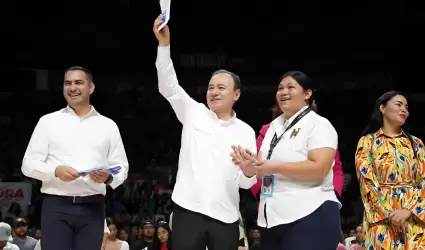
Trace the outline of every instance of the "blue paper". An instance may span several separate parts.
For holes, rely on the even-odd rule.
[[[87,170],[81,171],[78,173],[82,176],[85,176],[91,173],[92,172],[96,171],[101,172],[105,172],[114,175],[118,174],[121,170],[123,168],[119,165],[115,166],[113,166],[105,168],[95,168]]]

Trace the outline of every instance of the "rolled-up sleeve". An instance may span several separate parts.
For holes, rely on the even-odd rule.
[[[55,178],[55,173],[56,165],[49,164],[45,163],[49,153],[49,141],[48,136],[49,126],[48,117],[43,116],[38,122],[34,130],[24,156],[21,169],[23,174],[28,177],[36,179],[44,182],[49,181]]]

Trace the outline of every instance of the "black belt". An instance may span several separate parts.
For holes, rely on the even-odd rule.
[[[65,201],[69,201],[71,203],[79,204],[88,203],[92,203],[90,204],[97,203],[104,203],[105,201],[105,196],[100,194],[87,196],[67,196],[48,194],[43,194],[46,196],[54,197]]]

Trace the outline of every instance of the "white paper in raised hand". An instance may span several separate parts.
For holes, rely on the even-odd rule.
[[[160,30],[167,24],[170,19],[170,12],[171,0],[160,0],[160,2],[161,12],[163,16],[163,20],[159,27],[158,26],[158,30]]]

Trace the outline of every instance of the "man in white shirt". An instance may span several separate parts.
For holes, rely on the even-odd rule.
[[[35,128],[23,160],[22,171],[24,175],[42,181],[41,192],[45,194],[42,211],[41,223],[43,250],[87,250],[100,249],[102,244],[105,213],[105,203],[106,185],[116,188],[127,178],[128,168],[128,162],[118,127],[112,120],[99,114],[90,104],[90,96],[94,90],[93,76],[89,70],[76,66],[66,70],[64,79],[63,94],[68,104],[66,108],[46,115],[41,118]],[[97,167],[115,166],[119,164],[122,168],[118,174],[113,176],[104,172],[93,172],[88,175],[81,176],[78,172]]]
[[[181,147],[179,161],[179,168],[172,198],[175,204],[173,223],[173,250],[205,250],[206,246],[211,250],[234,250],[238,248],[239,234],[239,188],[248,189],[257,182],[253,165],[242,169],[233,163],[230,155],[233,151],[232,147],[240,147],[255,152],[255,132],[250,126],[237,118],[232,108],[234,104],[240,97],[240,81],[238,76],[226,70],[219,70],[214,73],[208,85],[207,100],[208,108],[204,105],[193,100],[178,83],[177,78],[170,55],[170,37],[167,25],[159,32],[158,27],[162,21],[162,14],[154,22],[154,32],[159,44],[156,65],[158,72],[158,83],[159,91],[170,103],[183,127]]]
[[[11,227],[9,224],[2,222],[0,222],[0,250],[19,250],[19,247],[16,245],[10,242],[11,241],[13,240],[11,235],[12,231]]]
[[[169,31],[166,25],[161,31],[157,30],[163,18],[161,14],[154,22],[154,32],[159,44],[156,65],[158,73],[159,92],[169,101],[183,127],[178,172],[172,199],[174,200],[172,250],[205,250],[206,246],[210,250],[238,250],[239,232],[238,220],[239,208],[239,187],[247,189],[256,183],[255,169],[253,165],[242,169],[233,163],[230,155],[233,151],[232,146],[240,147],[255,152],[256,148],[255,137],[255,132],[249,125],[238,119],[232,109],[234,104],[240,98],[240,81],[238,76],[233,73],[224,70],[220,70],[214,73],[209,83],[206,96],[208,107],[192,99],[178,83],[177,78],[170,55],[169,38]]]

